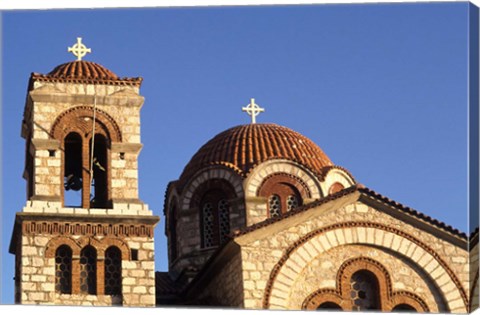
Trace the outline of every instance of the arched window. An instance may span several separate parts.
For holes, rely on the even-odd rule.
[[[75,106],[60,114],[53,124],[50,134],[62,144],[60,152],[63,152],[62,166],[62,174],[64,183],[63,202],[65,206],[88,208],[111,208],[111,179],[109,159],[112,142],[121,142],[121,133],[113,119],[106,113],[99,109],[94,110],[89,106]],[[71,195],[77,198],[72,202]],[[94,174],[90,173],[91,168]]]
[[[63,169],[64,177],[64,202],[65,206],[69,206],[82,207],[83,180],[84,176],[82,154],[82,139],[80,135],[72,132],[65,137],[64,142],[64,171]]]
[[[300,180],[287,174],[279,173],[280,174],[275,174],[267,178],[262,184],[257,195],[267,198],[268,213],[268,217],[275,217],[292,210],[303,204],[303,198],[308,197],[309,193]]]
[[[92,169],[92,173],[93,178],[91,181],[90,196],[91,194],[90,205],[93,208],[108,208],[108,171],[107,148],[108,143],[106,137],[100,134],[96,134],[94,140],[93,163],[91,160],[91,155],[89,158],[91,165]],[[91,139],[90,141],[90,148],[91,146]]]
[[[352,304],[352,310],[357,311],[372,310],[376,310],[380,309],[379,296],[379,286],[378,281],[376,277],[372,272],[365,270],[359,270],[352,275],[350,281],[350,296]]]
[[[342,310],[342,308],[337,304],[333,302],[324,302],[318,306],[317,310],[327,309],[334,310]]]
[[[207,192],[203,197],[200,203],[202,216],[202,243],[205,248],[216,246],[224,242],[227,236],[230,232],[230,206],[226,195],[221,189],[214,189]]]
[[[408,304],[403,303],[395,306],[392,310],[394,312],[417,312],[417,310],[415,308]]]
[[[344,189],[345,188],[344,185],[338,182],[336,182],[330,186],[329,190],[329,194],[333,194],[338,192]]]
[[[270,217],[274,217],[279,216],[282,214],[282,207],[281,200],[280,196],[276,194],[272,194],[269,198],[269,213]]]
[[[116,246],[111,246],[106,250],[105,255],[105,265],[104,276],[105,284],[104,286],[106,295],[120,295],[122,291],[122,261],[121,252]]]
[[[61,245],[63,246],[58,247],[55,253],[55,292],[63,294],[72,294],[72,251],[70,247],[66,245]]]
[[[95,295],[97,290],[96,285],[96,271],[97,253],[94,247],[90,246],[86,246],[86,247],[82,249],[80,256],[80,293]]]

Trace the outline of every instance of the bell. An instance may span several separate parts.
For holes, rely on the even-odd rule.
[[[68,175],[65,183],[64,186],[66,191],[71,190],[78,191],[82,189],[82,183],[81,179],[72,174],[71,174],[69,175]]]

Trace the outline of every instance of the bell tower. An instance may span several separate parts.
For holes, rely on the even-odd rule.
[[[159,220],[138,196],[138,157],[142,147],[140,136],[140,110],[145,100],[139,93],[142,78],[121,78],[101,65],[81,59],[90,51],[78,37],[77,43],[67,50],[76,56],[77,60],[60,65],[47,74],[31,73],[20,135],[26,140],[24,177],[26,181],[26,204],[22,211],[17,213],[9,252],[15,255],[15,302],[23,304],[105,305],[155,306],[154,228]]]

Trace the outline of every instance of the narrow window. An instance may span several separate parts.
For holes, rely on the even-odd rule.
[[[280,216],[302,205],[303,203],[303,198],[310,197],[310,195],[304,184],[298,179],[288,174],[280,173],[267,177],[262,184],[258,192],[258,196],[265,197],[267,205],[267,211],[266,216],[270,218]]]
[[[105,268],[104,272],[105,280],[105,287],[104,285],[106,295],[120,295],[122,290],[122,268],[121,251],[117,247],[113,246],[109,247],[105,253]]]
[[[223,180],[213,180],[206,183],[208,189],[204,188],[204,186],[199,189],[200,191],[195,197],[196,200],[194,205],[199,207],[200,211],[201,248],[205,248],[214,247],[220,245],[228,240],[228,235],[230,234],[231,224],[230,220],[231,212],[231,206],[230,201],[235,197],[235,193],[229,183]]]
[[[90,205],[93,208],[108,208],[108,184],[107,186],[108,179],[107,168],[108,170],[107,162],[108,164],[107,155],[107,139],[103,135],[97,134],[95,136],[94,144],[93,161],[92,165],[93,178],[91,182],[90,192],[91,196]]]
[[[225,199],[221,199],[218,203],[219,228],[220,238],[220,242],[223,243],[227,238],[230,232],[230,226],[229,209],[229,205],[227,200]]]
[[[292,210],[298,207],[298,199],[296,195],[289,195],[287,198],[286,202],[287,212]]]
[[[280,216],[282,212],[281,201],[280,196],[276,194],[274,194],[270,196],[268,201],[269,205],[269,211],[270,217],[275,217]]]
[[[82,205],[83,176],[82,159],[82,138],[76,133],[69,133],[64,140],[64,205],[72,207],[81,207]]]
[[[324,302],[318,306],[317,310],[327,309],[334,310],[342,310],[342,308],[337,304],[333,302]]]
[[[355,311],[374,310],[378,310],[380,305],[379,300],[379,287],[377,278],[374,274],[366,270],[360,270],[353,274],[350,280],[350,296],[352,303],[352,310]]]
[[[202,208],[203,220],[203,241],[204,247],[210,247],[214,245],[215,243],[214,236],[214,232],[215,226],[213,208],[211,203],[209,202],[205,202],[207,203],[204,203]]]
[[[56,249],[55,260],[55,292],[63,294],[71,294],[72,290],[72,251],[70,247],[66,245],[63,245]]]
[[[394,312],[409,312],[413,313],[418,311],[410,305],[405,303],[402,304],[399,304],[395,306],[392,310]]]
[[[95,295],[96,293],[96,268],[97,254],[95,249],[91,246],[87,246],[81,251],[80,264],[80,289],[81,293]]]

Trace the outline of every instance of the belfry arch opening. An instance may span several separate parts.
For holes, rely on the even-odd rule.
[[[64,142],[64,194],[64,202],[65,206],[76,207],[82,207],[83,183],[82,137],[77,133],[72,132],[65,137]]]
[[[91,208],[108,208],[108,160],[107,155],[108,145],[108,141],[106,137],[100,134],[96,134],[93,141],[94,141],[93,152],[91,152],[90,159],[92,159],[90,164],[92,177],[90,187],[90,196],[91,194],[90,205]],[[90,148],[91,144],[92,140],[90,140]]]

